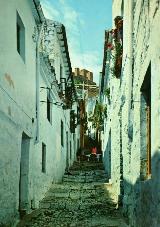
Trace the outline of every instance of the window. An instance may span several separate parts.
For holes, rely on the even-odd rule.
[[[47,118],[50,123],[52,123],[52,107],[51,102],[50,95],[48,92],[47,97]]]
[[[61,63],[60,66],[60,78],[63,78],[63,69]]]
[[[65,145],[64,144],[64,130],[63,121],[61,119],[61,146]]]
[[[70,140],[70,161],[72,158],[72,144]]]
[[[42,144],[42,172],[45,173],[46,173],[46,146],[43,142]]]
[[[17,14],[17,28],[16,26],[17,32],[17,50],[20,56],[22,57],[23,61],[25,61],[25,28],[21,19],[18,13]]]

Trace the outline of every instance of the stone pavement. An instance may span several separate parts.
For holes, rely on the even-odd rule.
[[[83,162],[81,163],[75,162],[68,173],[64,175],[63,183],[59,184],[53,184],[49,191],[47,192],[45,197],[40,203],[40,208],[25,217],[16,227],[61,227],[59,226],[68,227],[92,227],[90,226],[99,227],[127,227],[122,217],[121,212],[116,206],[109,192],[110,185],[106,183],[107,181],[107,177],[103,169],[102,163]]]

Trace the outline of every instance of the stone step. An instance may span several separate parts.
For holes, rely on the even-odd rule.
[[[104,168],[103,163],[99,162],[98,163],[92,162],[84,162],[78,163],[80,162],[75,162],[70,168],[70,170],[87,170],[85,171],[90,170],[104,170]]]
[[[81,167],[79,164],[75,163],[74,169],[70,170],[70,174],[65,174],[62,183],[57,184],[53,184],[46,194],[44,198],[39,205],[40,206],[38,215],[28,219],[27,225],[22,224],[22,225],[18,227],[26,227],[30,226],[34,227],[43,226],[71,226],[76,227],[85,226],[83,227],[92,226],[125,227],[123,220],[122,221],[120,212],[116,208],[116,203],[111,199],[114,198],[110,196],[110,189],[112,185],[108,183],[108,179],[103,168],[102,164],[90,163],[81,163]],[[99,170],[97,166],[102,166]]]
[[[78,183],[92,183],[96,182],[94,183],[98,182],[102,182],[103,183],[108,182],[108,178],[94,177],[83,177],[75,178],[71,177],[73,178],[69,177],[64,177],[63,180],[63,182]]]
[[[61,198],[63,197],[58,197],[46,198],[40,202],[40,208],[45,209],[66,209],[73,210],[73,212],[76,208],[76,210],[81,209],[91,209],[93,206],[93,208],[96,206],[98,208],[104,207],[111,210],[114,210],[116,206],[110,200],[103,198],[98,199],[94,194],[84,194],[84,196],[81,196],[75,193],[75,194],[70,195],[67,199]],[[93,195],[95,196],[92,196]]]
[[[87,170],[89,171],[81,170],[71,170],[73,171],[69,171],[69,173],[65,173],[65,175],[77,176],[81,175],[79,176],[85,176],[88,175],[86,176],[95,175],[101,175],[106,174],[105,171],[106,170],[89,170],[91,171]]]

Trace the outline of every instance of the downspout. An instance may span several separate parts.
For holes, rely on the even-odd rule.
[[[36,117],[37,121],[36,134],[36,138],[35,143],[38,143],[39,141],[39,135],[40,119],[40,62],[39,49],[41,40],[41,36],[44,26],[44,22],[43,22],[40,27],[40,30],[37,37],[36,48]]]
[[[130,6],[130,10],[129,14],[130,12],[129,27],[129,38],[128,43],[130,44],[128,50],[129,66],[129,73],[130,77],[129,75],[128,90],[128,124],[129,126],[130,118],[131,111],[130,111],[132,107],[132,97],[133,87],[132,89],[133,83],[133,68],[132,70],[133,64],[133,0],[132,0],[130,1],[129,2]]]

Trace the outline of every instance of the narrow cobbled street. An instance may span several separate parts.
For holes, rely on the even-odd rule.
[[[102,162],[80,162],[82,163],[75,162],[73,166],[70,169],[68,173],[64,175],[63,183],[59,184],[54,184],[46,194],[45,198],[40,202],[40,208],[25,217],[16,227],[41,227],[39,226],[48,227],[70,226],[81,227],[87,227],[91,226],[102,227],[123,227],[127,226],[124,221],[122,217],[120,208],[114,203],[114,199],[110,190],[111,185],[107,184],[107,177],[104,171]]]

